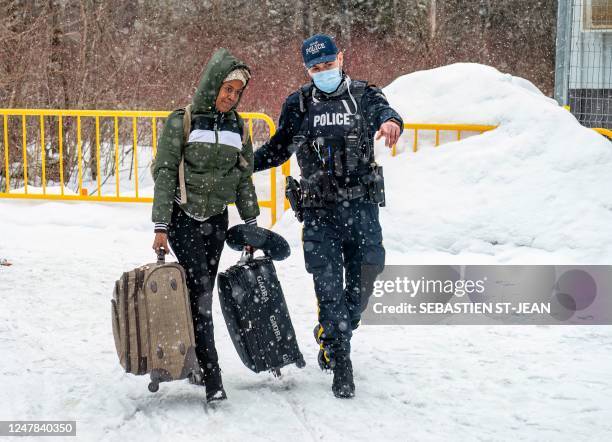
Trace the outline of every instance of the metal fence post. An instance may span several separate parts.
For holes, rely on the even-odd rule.
[[[571,36],[571,7],[570,2],[573,0],[558,0],[557,28],[556,45],[555,72],[555,80],[554,99],[561,105],[566,105],[568,102],[568,88],[570,59],[569,61]]]

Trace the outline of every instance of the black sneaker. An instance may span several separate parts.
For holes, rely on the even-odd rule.
[[[222,384],[221,371],[218,364],[212,364],[209,368],[207,365],[204,369],[204,374],[203,379],[206,390],[206,398],[207,402],[219,401],[227,399],[227,396]]]
[[[355,387],[353,377],[352,363],[348,355],[343,355],[334,359],[333,376],[332,391],[335,397],[340,398],[352,398],[355,394]]]
[[[331,370],[331,360],[330,356],[328,352],[325,348],[322,339],[321,341],[321,336],[323,332],[323,327],[318,323],[314,328],[313,332],[316,343],[319,345],[319,352],[317,357],[317,361],[319,366],[323,371],[327,371]]]

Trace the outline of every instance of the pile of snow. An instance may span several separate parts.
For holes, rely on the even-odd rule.
[[[491,255],[503,261],[516,260],[532,255],[538,259],[548,255],[551,262],[610,263],[612,255],[612,144],[604,137],[580,125],[572,114],[544,95],[529,81],[506,74],[484,65],[460,63],[399,77],[383,90],[392,105],[408,123],[461,123],[499,125],[495,130],[432,148],[433,133],[419,145],[418,153],[412,153],[413,131],[406,131],[398,146],[399,155],[393,159],[384,145],[377,145],[378,160],[384,165],[388,204],[381,212],[386,248],[398,253],[431,252]]]

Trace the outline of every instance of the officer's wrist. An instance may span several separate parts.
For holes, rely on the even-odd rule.
[[[396,119],[392,117],[386,120],[385,120],[383,124],[387,122],[392,122],[398,125],[398,126],[401,130],[401,123]]]

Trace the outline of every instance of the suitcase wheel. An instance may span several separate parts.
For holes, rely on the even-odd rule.
[[[296,366],[299,368],[304,368],[306,365],[306,363],[303,357],[304,356],[300,356],[300,357],[296,362]]]
[[[159,383],[155,382],[150,382],[148,385],[148,390],[153,393],[157,392],[159,389]]]
[[[281,374],[280,368],[272,368],[271,371],[274,377],[278,377],[277,378],[281,377],[282,373]]]
[[[203,377],[201,373],[195,371],[195,370],[188,374],[189,382],[190,384],[203,385]]]

